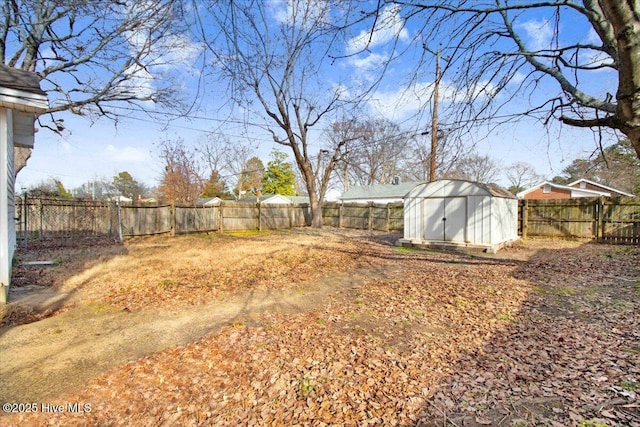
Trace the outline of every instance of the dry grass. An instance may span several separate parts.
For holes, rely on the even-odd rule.
[[[33,284],[50,287],[70,295],[67,305],[77,303],[110,304],[130,310],[167,308],[173,310],[185,306],[198,305],[240,292],[269,289],[281,289],[334,271],[347,269],[357,264],[361,256],[354,242],[329,232],[312,232],[304,229],[297,231],[266,232],[236,235],[196,235],[172,237],[150,237],[128,240],[122,245],[105,242],[93,246],[32,249],[21,256],[21,260],[46,259],[54,261],[54,265],[49,267],[23,267],[16,270],[16,285]]]
[[[91,403],[91,414],[29,415],[7,418],[8,423],[45,422],[86,425],[410,425],[516,425],[519,421],[533,425],[577,425],[581,420],[606,418],[635,426],[637,397],[621,385],[640,383],[640,356],[632,351],[638,345],[636,284],[640,250],[569,242],[532,241],[491,257],[394,249],[367,236],[360,238],[324,232],[315,235],[302,232],[244,236],[182,237],[175,239],[141,239],[126,243],[127,254],[117,254],[60,285],[64,287],[82,287],[82,296],[126,307],[163,307],[170,301],[185,305],[252,289],[285,288],[309,285],[308,279],[341,270],[352,272],[354,266],[366,263],[367,276],[357,285],[318,303],[316,308],[293,313],[256,313],[251,323],[236,322],[188,345],[165,350],[111,370],[81,390],[56,400]]]

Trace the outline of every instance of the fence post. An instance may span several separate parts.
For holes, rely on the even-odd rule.
[[[370,231],[372,230],[373,222],[373,202],[370,202],[368,212],[368,230]]]
[[[342,228],[343,224],[343,212],[344,202],[340,201],[338,207],[338,228]]]
[[[175,201],[171,203],[170,210],[170,217],[171,231],[170,233],[173,238],[176,234],[176,208]]]
[[[119,242],[123,242],[122,218],[121,211],[120,201],[118,199],[116,202],[117,213],[118,231]]]
[[[390,230],[390,203],[387,203],[386,208],[386,232],[389,232]]]
[[[528,201],[529,200],[525,199],[522,204],[522,239],[526,240],[527,238],[528,224]]]
[[[218,232],[221,233],[223,232],[223,222],[224,216],[223,214],[225,203],[224,201],[221,201],[219,205],[219,209],[218,216],[219,219]]]
[[[258,200],[257,204],[258,214],[258,231],[262,231],[261,210],[261,204]]]
[[[28,227],[28,209],[27,200],[28,194],[26,191],[24,192],[23,205],[24,231],[23,230],[24,247],[28,249],[28,236],[29,232]]]
[[[37,206],[39,214],[39,239],[43,239],[43,215],[44,215],[42,203],[42,199],[38,199],[38,203]]]
[[[596,241],[604,241],[605,234],[604,229],[604,199],[601,197],[595,202],[597,207],[596,212],[596,221],[597,225]]]
[[[294,226],[294,205],[292,202],[289,206],[288,213],[289,211],[289,229],[292,229]]]

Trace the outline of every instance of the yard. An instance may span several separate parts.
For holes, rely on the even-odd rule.
[[[495,254],[423,251],[392,246],[398,235],[329,229],[318,231],[305,228],[274,232],[137,238],[118,245],[106,240],[35,246],[20,251],[14,274],[13,303],[5,307],[0,337],[0,401],[17,404],[2,407],[1,425],[276,425],[567,426],[640,426],[640,248],[555,240],[530,240]],[[30,261],[52,260],[52,265],[24,265]]]

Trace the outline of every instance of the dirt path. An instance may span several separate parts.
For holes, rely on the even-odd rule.
[[[358,287],[372,278],[384,278],[393,273],[380,267],[365,266],[346,272],[336,273],[296,288],[285,290],[256,291],[177,313],[161,312],[150,310],[131,312],[98,306],[81,306],[33,323],[0,329],[0,402],[43,402],[82,386],[100,374],[119,365],[168,348],[188,344],[224,325],[250,322],[253,315],[264,311],[299,312],[321,305],[342,292]]]

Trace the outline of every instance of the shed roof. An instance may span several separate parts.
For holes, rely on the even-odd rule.
[[[402,198],[406,196],[408,192],[412,190],[418,183],[414,182],[403,182],[405,183],[393,184],[383,184],[353,187],[343,194],[341,198],[343,200],[379,199],[398,198]]]
[[[417,184],[406,197],[433,197],[456,196],[465,196],[482,195],[505,198],[516,198],[511,192],[495,184],[488,184],[472,181],[453,179],[444,179],[431,182],[426,182]]]

